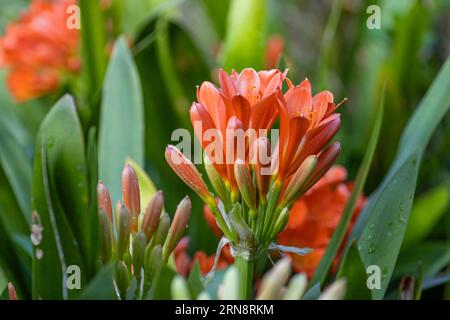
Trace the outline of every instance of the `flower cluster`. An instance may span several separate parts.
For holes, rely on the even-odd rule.
[[[187,226],[191,211],[191,202],[189,197],[184,198],[177,207],[172,223],[168,214],[163,211],[164,202],[163,194],[160,190],[153,196],[145,210],[141,211],[140,204],[140,190],[138,180],[134,170],[130,165],[126,164],[122,173],[122,190],[123,202],[118,202],[114,218],[109,191],[106,186],[100,181],[97,186],[97,198],[99,210],[100,244],[100,256],[103,264],[115,261],[115,278],[114,282],[120,299],[126,299],[130,288],[131,278],[135,278],[138,285],[133,294],[134,299],[143,299],[151,297],[163,264],[167,264],[168,260],[181,238]]]
[[[79,70],[80,64],[77,54],[79,39],[79,34],[78,30],[67,28],[67,8],[71,5],[76,4],[76,0],[56,0],[52,1],[38,0],[33,0],[31,6],[23,13],[18,21],[8,25],[4,36],[0,38],[0,67],[5,67],[9,69],[7,80],[7,86],[14,97],[19,103],[42,95],[55,90],[60,86],[66,76]]]
[[[296,86],[279,70],[259,71],[248,68],[239,73],[234,72],[230,75],[223,70],[219,71],[220,89],[209,82],[204,82],[197,90],[198,102],[193,103],[190,111],[191,121],[196,135],[204,151],[205,157],[204,165],[211,184],[219,200],[209,191],[199,172],[192,162],[173,145],[166,148],[166,160],[179,177],[197,193],[209,207],[225,237],[230,241],[233,255],[242,257],[249,261],[257,258],[268,249],[288,222],[290,207],[323,176],[336,160],[340,151],[339,143],[329,144],[340,126],[340,116],[334,112],[337,107],[332,94],[325,90],[313,96],[310,82],[305,80]],[[271,129],[279,119],[279,138],[272,149],[270,141],[275,135]],[[283,93],[283,83],[287,83],[287,91]]]

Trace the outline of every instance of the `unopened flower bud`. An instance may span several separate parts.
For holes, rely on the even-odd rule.
[[[147,242],[147,238],[144,232],[140,231],[136,235],[133,241],[133,262],[134,272],[137,277],[140,277],[141,273],[141,268],[143,267]]]
[[[249,166],[241,159],[237,159],[234,165],[234,172],[236,179],[237,185],[242,197],[249,208],[252,214],[256,214],[257,207],[256,202],[256,192],[255,187],[253,183],[251,174]]]
[[[128,250],[129,245],[129,241],[131,229],[131,218],[130,213],[128,209],[125,205],[121,204],[118,211],[117,215],[118,219],[117,228],[118,239],[117,248],[118,259],[121,260],[123,259],[123,256],[126,250]]]
[[[162,267],[163,260],[162,257],[162,248],[160,245],[152,246],[148,245],[145,252],[144,269],[144,294],[148,291],[154,282],[154,281],[158,276]]]
[[[317,163],[317,157],[313,155],[305,159],[305,160],[302,164],[292,176],[285,190],[283,198],[281,203],[284,205],[288,204],[294,201],[300,197],[306,183],[316,167]]]
[[[108,188],[100,181],[97,186],[97,196],[98,208],[102,209],[109,219],[111,223],[112,221],[112,207],[110,195]]]
[[[170,228],[164,245],[163,252],[163,257],[164,261],[168,261],[170,255],[176,246],[178,242],[181,238],[187,226],[191,213],[192,206],[190,199],[187,195],[179,204],[177,207],[172,224]]]
[[[122,192],[123,200],[125,205],[129,210],[131,214],[132,218],[132,229],[133,233],[137,231],[138,219],[140,212],[140,191],[137,177],[135,172],[133,168],[129,164],[125,164],[124,168],[122,172]]]
[[[183,155],[175,146],[170,145],[166,147],[165,157],[168,164],[181,179],[194,191],[206,202],[212,197],[209,192],[205,183],[202,178],[200,173],[192,162]]]
[[[319,300],[341,300],[344,298],[346,291],[346,280],[342,278],[341,278],[332,283],[329,287],[327,287],[319,298]]]
[[[8,283],[8,287],[9,299],[12,300],[18,300],[17,297],[16,291],[14,285],[10,282]]]
[[[168,214],[164,213],[160,217],[157,229],[153,236],[151,243],[152,246],[160,245],[162,246],[167,236],[170,226],[170,218]]]
[[[262,199],[265,199],[271,177],[271,148],[270,143],[267,137],[259,137],[255,142],[253,146],[252,153],[253,151],[252,159],[253,157],[252,163],[254,167],[256,182],[259,194]]]
[[[106,213],[105,213],[101,207],[98,211],[99,224],[100,236],[100,256],[103,263],[107,263],[110,259],[112,254],[113,236],[112,229],[112,225],[110,219]]]
[[[142,222],[141,229],[146,235],[149,241],[153,235],[158,227],[158,223],[160,218],[164,203],[164,199],[162,191],[158,191],[153,197],[150,201],[145,211],[144,217]]]
[[[127,267],[123,261],[118,261],[115,266],[115,283],[121,299],[126,299],[126,295],[129,285],[130,279],[129,281],[129,276]]]
[[[176,275],[173,279],[171,283],[171,289],[172,299],[175,300],[190,300],[192,299],[190,291],[188,285],[186,281],[182,276],[178,275]]]
[[[286,206],[285,208],[283,208],[277,219],[275,223],[274,229],[274,236],[283,231],[287,224],[289,219],[289,210]]]
[[[313,172],[308,180],[307,185],[303,189],[306,191],[316,183],[329,169],[336,161],[340,153],[341,148],[339,142],[333,143],[320,153],[318,157],[317,164]]]
[[[281,290],[289,278],[291,271],[291,264],[289,258],[286,257],[278,261],[273,268],[266,273],[262,280],[258,296],[257,297],[258,300],[268,300],[279,299]]]
[[[228,197],[228,196],[225,184],[222,177],[217,170],[214,165],[208,157],[206,153],[205,152],[204,159],[204,167],[210,182],[212,186],[217,193],[217,194],[222,200],[223,201],[227,201]]]

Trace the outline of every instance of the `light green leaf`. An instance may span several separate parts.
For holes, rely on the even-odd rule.
[[[113,203],[121,199],[121,172],[127,158],[131,158],[142,167],[144,160],[144,117],[141,86],[137,71],[124,38],[120,38],[115,45],[110,63],[107,70],[103,92],[103,96],[101,108],[99,138],[99,177],[109,189]]]
[[[403,242],[402,246],[402,250],[412,247],[423,240],[432,230],[446,212],[450,198],[450,190],[447,184],[443,184],[432,189],[418,198],[413,206]]]
[[[222,59],[222,63],[225,70],[230,71],[234,68],[239,71],[246,67],[251,67],[258,69],[263,68],[263,63],[265,43],[264,38],[266,19],[266,1],[256,0],[233,0],[230,5],[228,14],[226,35]]]

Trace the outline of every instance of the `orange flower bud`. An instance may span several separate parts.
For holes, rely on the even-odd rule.
[[[301,196],[301,192],[305,190],[304,186],[313,173],[317,165],[317,157],[313,155],[307,158],[298,169],[292,176],[289,181],[285,190],[281,203],[286,205],[297,199],[297,198]]]
[[[8,283],[8,287],[9,299],[12,300],[18,300],[17,297],[16,291],[13,284],[10,282]]]
[[[265,137],[259,137],[255,142],[253,146],[252,153],[252,163],[254,166],[256,181],[260,197],[264,199],[266,195],[271,177],[271,148],[269,140]]]
[[[167,145],[165,154],[166,160],[169,165],[182,180],[194,191],[207,203],[212,197],[209,192],[205,183],[202,178],[200,173],[192,162],[188,159],[173,145]]]
[[[242,197],[249,208],[251,213],[256,214],[257,207],[256,200],[256,192],[255,187],[253,184],[252,178],[249,166],[241,159],[237,159],[234,166],[234,172],[236,179],[238,187]]]
[[[190,199],[187,195],[179,204],[177,207],[172,224],[169,230],[164,246],[163,251],[163,255],[164,261],[168,260],[169,256],[176,246],[178,242],[181,238],[187,226],[191,213],[192,206]]]
[[[146,209],[141,228],[145,235],[149,241],[157,229],[164,203],[163,191],[158,191],[153,197],[150,201]]]
[[[104,185],[102,181],[99,181],[97,187],[97,198],[98,208],[103,210],[103,211],[108,217],[111,223],[113,221],[112,218],[112,207],[110,195],[108,188]]]
[[[125,205],[130,211],[132,218],[132,231],[135,232],[137,231],[137,222],[140,211],[140,193],[138,181],[136,174],[133,168],[128,164],[126,164],[122,172],[122,192],[123,200]]]

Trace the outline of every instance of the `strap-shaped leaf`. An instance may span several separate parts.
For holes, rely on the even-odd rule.
[[[120,38],[115,45],[110,63],[107,70],[103,91],[103,96],[101,108],[99,138],[99,177],[109,189],[113,203],[121,200],[121,173],[127,158],[131,158],[142,167],[144,160],[144,118],[141,85],[134,62],[124,39]]]
[[[85,258],[89,250],[90,235],[88,201],[89,197],[87,185],[86,162],[83,135],[72,98],[64,95],[55,105],[41,125],[37,139],[35,159],[33,171],[33,184],[32,188],[33,202],[33,210],[39,215],[42,237],[36,236],[33,260],[33,297],[45,299],[66,299],[77,295],[77,290],[67,290],[67,267],[71,265],[79,265],[81,272],[81,285],[86,282]]]

